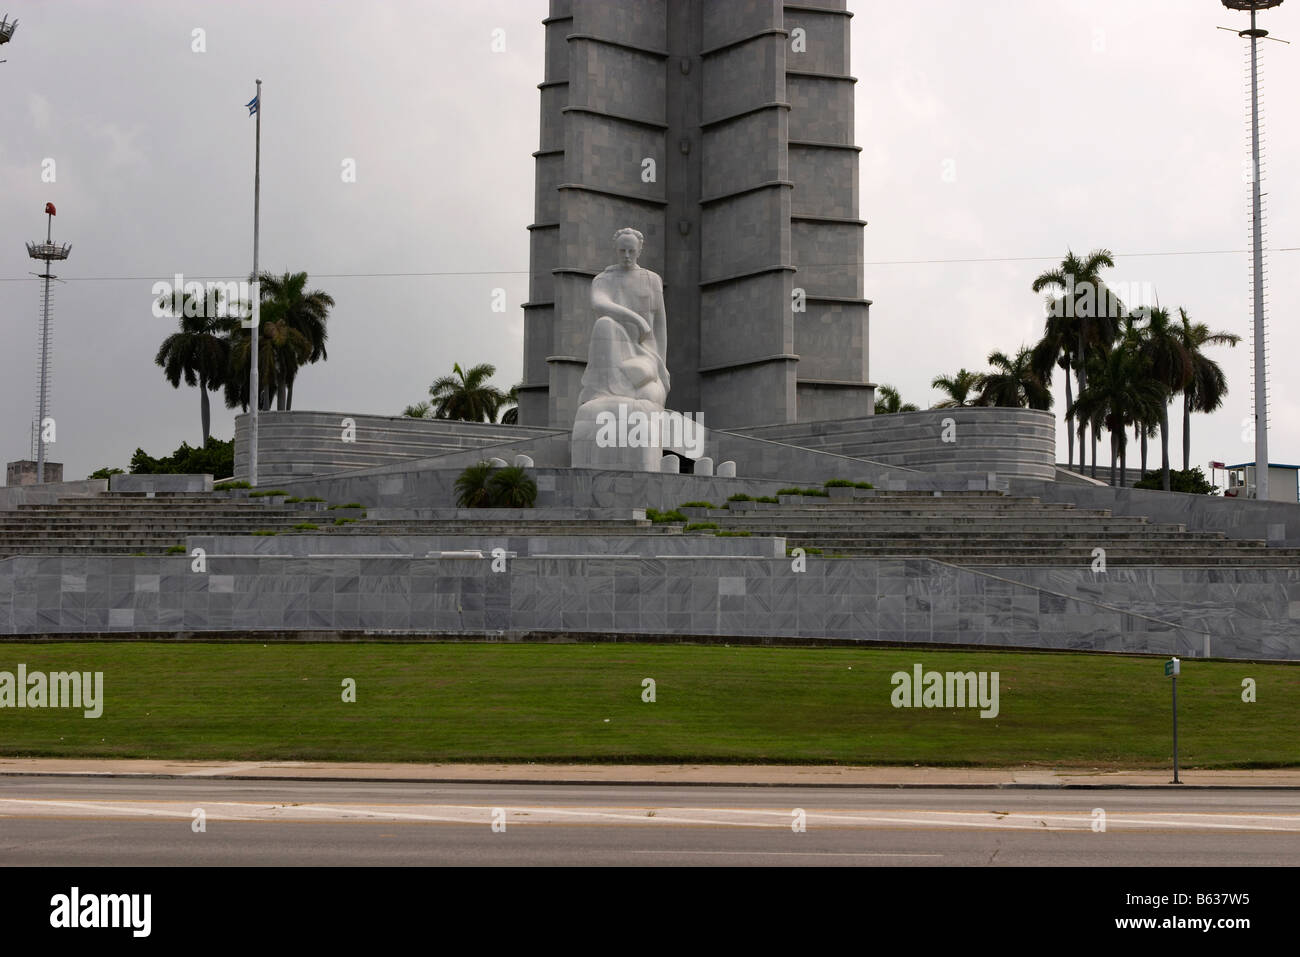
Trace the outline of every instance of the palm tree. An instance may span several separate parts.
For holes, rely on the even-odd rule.
[[[306,291],[308,276],[307,272],[285,273],[279,276],[264,271],[260,277],[260,291],[263,314],[269,306],[274,306],[279,318],[307,340],[310,347],[307,357],[303,360],[288,362],[277,382],[276,391],[277,409],[288,410],[292,407],[293,385],[300,365],[328,359],[325,344],[328,337],[326,326],[330,310],[335,304],[335,299],[321,290]]]
[[[1067,443],[1067,467],[1073,469],[1075,428],[1070,410],[1073,406],[1073,397],[1071,381],[1071,370],[1077,346],[1077,340],[1072,327],[1073,320],[1065,318],[1063,311],[1054,306],[1049,308],[1045,323],[1043,337],[1032,351],[1031,368],[1041,382],[1050,387],[1055,369],[1059,367],[1065,372]],[[1081,445],[1081,468],[1083,455]]]
[[[432,409],[431,404],[427,401],[422,401],[412,405],[408,405],[401,414],[402,416],[416,418],[428,418]]]
[[[876,397],[874,409],[876,415],[904,412],[915,412],[920,410],[914,403],[902,403],[899,393],[893,386],[882,384],[876,388]]]
[[[998,350],[988,355],[988,362],[994,369],[982,377],[981,392],[975,403],[982,405],[1048,410],[1052,404],[1050,389],[1034,370],[1033,351],[1029,346],[1022,346],[1013,360]]]
[[[495,367],[490,364],[479,364],[466,372],[456,363],[453,368],[453,375],[441,377],[433,382],[428,391],[434,403],[434,418],[478,422],[494,422],[498,408],[506,399],[506,395],[487,382],[495,373]]]
[[[1142,364],[1147,361],[1141,350],[1143,330],[1138,327],[1137,322],[1148,314],[1148,310],[1144,308],[1129,313],[1123,317],[1120,346],[1134,353]],[[1155,414],[1145,419],[1138,417],[1132,421],[1135,439],[1140,443],[1140,463],[1139,476],[1145,476],[1148,458],[1148,442],[1159,435],[1160,417],[1156,408]],[[1143,366],[1143,375],[1150,371]]]
[[[1185,309],[1179,308],[1181,324],[1174,329],[1192,364],[1192,374],[1183,390],[1183,461],[1184,471],[1190,470],[1190,412],[1211,413],[1220,407],[1228,391],[1225,375],[1221,367],[1201,352],[1201,347],[1208,345],[1227,345],[1235,347],[1241,340],[1240,335],[1224,332],[1211,332],[1205,323],[1191,323]]]
[[[1033,282],[1032,289],[1037,293],[1048,290],[1061,293],[1060,297],[1050,301],[1073,334],[1074,346],[1071,361],[1076,371],[1080,397],[1086,387],[1087,359],[1092,352],[1106,351],[1115,340],[1117,320],[1124,312],[1123,304],[1106,287],[1100,276],[1101,268],[1114,268],[1113,256],[1108,249],[1095,249],[1082,259],[1069,250],[1059,266],[1041,273]],[[1097,434],[1095,428],[1092,432],[1092,473],[1095,478]],[[1081,467],[1084,456],[1081,446]]]
[[[537,495],[537,485],[526,473],[523,467],[508,466],[497,470],[487,479],[487,487],[493,507],[520,508],[532,508]]]
[[[1104,426],[1111,434],[1111,486],[1117,485],[1116,464],[1118,459],[1121,478],[1126,472],[1127,426],[1135,421],[1151,421],[1167,403],[1167,394],[1164,385],[1148,374],[1143,355],[1138,351],[1120,346],[1105,353],[1096,353],[1089,359],[1088,386],[1080,395],[1071,412],[1076,419],[1090,426],[1094,433]]]
[[[488,486],[494,468],[488,463],[482,461],[466,468],[454,483],[457,497],[457,506],[461,508],[487,507],[491,502],[491,493]]]
[[[506,394],[505,401],[511,404],[512,407],[504,411],[500,417],[500,423],[505,424],[518,425],[518,392],[523,383],[515,383]]]
[[[968,401],[971,392],[982,388],[984,377],[980,374],[971,372],[963,368],[954,376],[938,376],[932,382],[932,387],[944,392],[950,397],[931,408],[938,409],[957,408],[974,405],[974,401]]]
[[[274,317],[279,311],[272,305],[264,305],[258,324],[259,411],[269,411],[272,395],[281,395],[288,375],[306,361],[311,353],[311,345],[306,336],[279,318],[268,318],[268,312]],[[249,382],[251,335],[241,328],[233,339],[230,355],[229,368],[225,382],[225,401],[228,408],[241,407],[246,413],[250,405]]]
[[[1166,398],[1159,411],[1162,457],[1162,489],[1170,491],[1168,420],[1168,404],[1172,396],[1186,387],[1193,374],[1192,360],[1180,340],[1180,334],[1172,324],[1167,310],[1157,307],[1147,311],[1147,324],[1140,334],[1139,352],[1145,357],[1148,375],[1166,390]]]
[[[201,425],[204,448],[210,435],[210,406],[208,392],[222,388],[229,363],[230,335],[238,320],[227,316],[218,290],[209,291],[203,298],[176,290],[173,296],[160,298],[159,303],[180,321],[180,331],[168,336],[162,343],[155,357],[155,363],[164,369],[165,378],[177,389],[182,378],[188,386],[199,386],[201,401]]]

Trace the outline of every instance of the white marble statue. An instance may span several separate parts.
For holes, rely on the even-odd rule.
[[[658,424],[663,415],[671,380],[666,366],[666,320],[661,276],[637,264],[645,240],[642,233],[628,226],[614,233],[617,262],[598,274],[591,284],[591,303],[595,317],[572,439],[572,466],[659,471],[663,445],[658,436]],[[638,429],[638,423],[653,419],[654,429]]]

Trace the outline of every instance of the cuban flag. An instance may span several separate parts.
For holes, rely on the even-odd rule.
[[[258,113],[259,98],[256,96],[245,105],[248,108],[250,117],[257,113]]]

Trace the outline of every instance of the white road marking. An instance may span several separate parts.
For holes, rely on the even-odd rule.
[[[100,819],[132,817],[190,818],[195,808],[203,808],[209,820],[253,822],[258,821],[396,821],[481,825],[491,822],[494,809],[503,808],[511,825],[544,824],[739,827],[775,829],[790,827],[792,809],[658,806],[606,806],[578,807],[442,804],[382,804],[209,801],[198,795],[187,801],[92,801],[0,798],[0,817],[87,816]],[[897,810],[805,809],[807,826],[864,829],[900,827],[1004,830],[1089,831],[1095,820],[1090,812],[1048,813],[943,810],[939,809]],[[1181,812],[1109,813],[1105,820],[1106,830],[1161,829],[1212,831],[1264,831],[1300,833],[1300,815]]]

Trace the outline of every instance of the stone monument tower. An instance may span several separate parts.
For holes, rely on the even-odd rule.
[[[673,373],[668,408],[701,416],[705,427],[722,428],[869,415],[874,401],[868,374],[868,300],[863,298],[862,227],[858,214],[858,148],[854,145],[853,78],[849,74],[849,19],[843,0],[637,0],[552,0],[546,27],[545,81],[541,84],[541,142],[536,157],[536,210],[531,227],[530,301],[525,304],[524,371],[519,423],[570,429],[575,422],[595,319],[591,299],[592,281],[608,263],[610,236],[630,223],[644,235],[641,264],[661,276],[667,323],[667,367]]]

